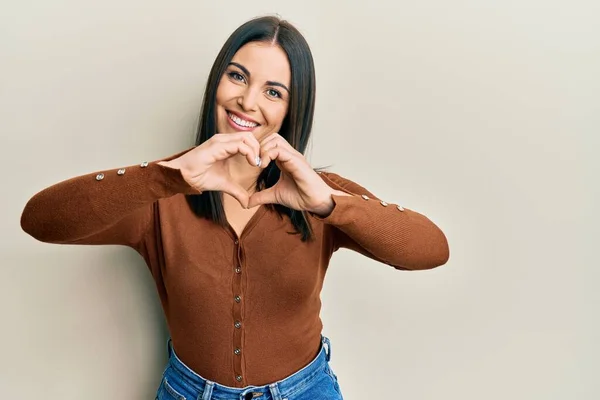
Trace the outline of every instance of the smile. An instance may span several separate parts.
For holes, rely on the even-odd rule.
[[[258,123],[245,120],[235,115],[230,112],[227,112],[228,118],[241,128],[253,128],[259,125]]]

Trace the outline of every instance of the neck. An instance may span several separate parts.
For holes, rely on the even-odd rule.
[[[227,158],[226,165],[232,180],[247,190],[250,194],[255,191],[256,184],[258,177],[263,170],[260,168],[251,166],[248,162],[245,155],[240,154]]]

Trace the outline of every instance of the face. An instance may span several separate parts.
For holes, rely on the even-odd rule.
[[[290,95],[291,72],[289,62],[286,54],[279,46],[261,42],[250,42],[239,49],[232,59],[220,81],[216,94],[217,112],[217,125],[218,133],[232,133],[244,131],[251,131],[259,140],[271,133],[279,131],[288,110]]]

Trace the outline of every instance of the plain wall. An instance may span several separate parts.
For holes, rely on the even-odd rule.
[[[1,176],[0,247],[2,278],[0,282],[1,326],[0,398],[5,399],[153,399],[166,361],[167,329],[150,274],[139,256],[125,247],[62,246],[39,243],[21,231],[18,218],[27,200],[41,189],[72,176],[168,156],[192,144],[205,81],[218,50],[235,27],[255,16],[276,13],[296,24],[311,45],[317,68],[317,106],[313,139],[307,157],[314,166],[333,164],[331,170],[358,182],[382,198],[425,214],[442,228],[450,241],[451,257],[447,265],[428,271],[402,272],[344,249],[335,254],[322,292],[324,333],[332,339],[332,364],[346,399],[488,399],[600,399],[600,354],[598,230],[600,123],[600,4],[596,1],[378,1],[356,2],[312,1],[95,1],[3,1],[0,19],[0,172]]]

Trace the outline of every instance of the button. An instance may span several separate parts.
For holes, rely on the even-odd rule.
[[[234,325],[236,329],[237,327],[237,329],[241,328],[241,323],[240,321],[236,321]]]
[[[235,268],[235,272],[239,274],[240,272],[241,274],[241,268],[237,267]]]
[[[381,202],[380,202],[382,206],[387,207],[388,205],[388,203],[382,200]]]
[[[405,210],[401,205],[397,205],[397,209],[400,211],[404,211]]]
[[[234,352],[236,355],[240,355],[241,353],[241,349],[237,348],[235,348]]]
[[[140,165],[140,167],[144,168],[148,166],[148,162],[142,162]]]
[[[237,239],[233,242],[237,245],[239,244],[239,240]]]
[[[234,300],[238,303],[240,303],[241,299],[242,298],[238,295],[234,297]]]
[[[105,174],[101,173],[97,175],[96,176],[96,180],[99,181],[103,180],[104,179],[104,175]]]
[[[117,172],[118,175],[124,175],[126,170],[127,169],[119,169]]]
[[[237,381],[240,382],[242,381],[242,377],[241,375],[237,375],[236,378]]]
[[[369,197],[368,196],[363,194],[361,197],[366,200],[369,200]]]

